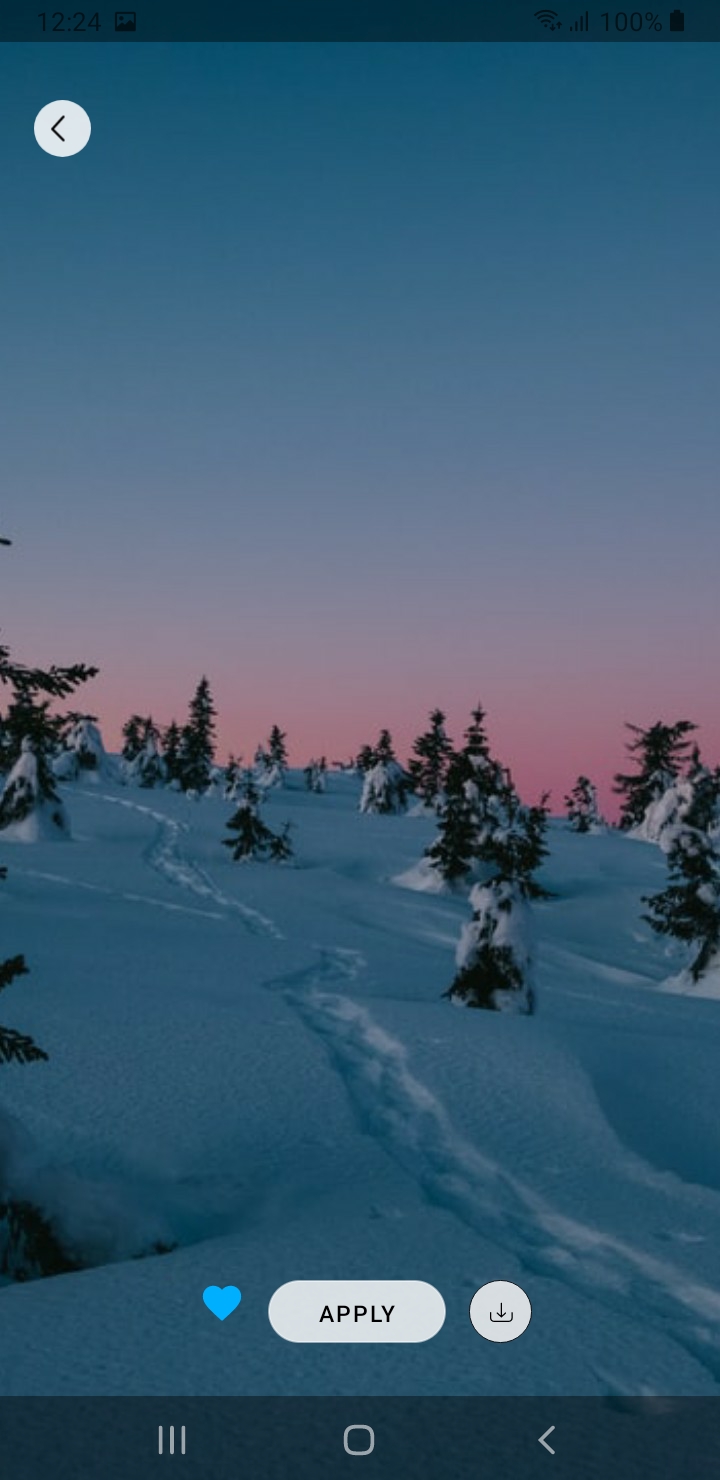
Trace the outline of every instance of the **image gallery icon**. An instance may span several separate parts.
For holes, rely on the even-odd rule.
[[[136,21],[136,12],[125,11],[115,13],[115,31],[135,32],[137,28]]]

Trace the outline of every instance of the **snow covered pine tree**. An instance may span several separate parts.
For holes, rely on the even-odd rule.
[[[514,794],[506,823],[484,841],[483,860],[486,879],[474,885],[469,896],[474,918],[463,928],[456,955],[457,974],[446,995],[461,1005],[530,1015],[535,1009],[535,995],[532,978],[534,960],[533,925],[529,900],[543,893],[533,876],[548,851],[544,840],[547,822],[546,799],[536,807],[526,808]]]
[[[456,953],[457,974],[445,996],[464,1006],[527,1014],[534,1012],[533,963],[533,936],[530,900],[545,894],[533,875],[546,855],[547,797],[534,807],[525,807],[515,790],[510,773],[491,757],[484,727],[484,712],[478,705],[466,734],[464,750],[452,758],[438,839],[427,852],[432,864],[450,884],[471,878],[475,880],[469,896],[474,917],[463,929]]]
[[[153,750],[157,755],[161,752],[161,739],[159,727],[155,723],[152,716],[143,716],[135,713],[126,721],[122,731],[123,739],[122,758],[128,767],[145,751]],[[179,731],[177,738],[179,744]]]
[[[160,732],[150,716],[140,720],[140,725],[137,735],[137,747],[131,760],[124,759],[124,774],[127,781],[136,784],[145,789],[151,789],[169,780],[165,760],[160,749]]]
[[[47,706],[34,704],[34,696],[40,692],[63,698],[94,672],[79,665],[70,669],[33,670],[11,663],[8,649],[0,646],[0,682],[12,685],[15,693],[15,725],[18,721],[18,709],[25,709],[25,718],[36,726],[34,734],[40,757],[31,750],[32,740],[11,726],[9,736],[3,721],[3,738],[12,766],[4,788],[3,799],[8,812],[23,811],[24,819],[32,814],[23,810],[20,780],[24,767],[16,768],[25,756],[32,756],[34,765],[25,763],[30,774],[24,777],[36,797],[43,782],[38,780],[38,769],[42,770],[43,781],[52,789],[52,782],[45,756]],[[3,1153],[0,1163],[0,1275],[20,1281],[36,1275],[61,1273],[77,1267],[67,1255],[40,1210],[24,1198],[16,1199],[8,1186],[9,1159],[15,1136],[14,1126],[6,1122],[0,1112],[0,1143]],[[0,1025],[0,1064],[16,1063],[25,1064],[45,1060],[49,1057],[28,1034]],[[28,971],[24,956],[19,954],[0,961],[0,993]],[[0,880],[6,880],[7,870],[1,867]],[[15,786],[8,796],[11,781]]]
[[[571,791],[565,798],[566,813],[572,829],[577,832],[584,833],[603,830],[603,821],[599,811],[596,788],[590,779],[584,775],[580,775]]]
[[[656,895],[643,897],[650,911],[643,917],[655,931],[685,943],[693,949],[693,956],[688,968],[690,981],[695,984],[711,970],[720,969],[720,855],[716,841],[720,803],[720,774],[697,766],[692,784],[692,795],[681,816],[663,843],[668,853],[669,881],[665,890]]]
[[[74,780],[83,772],[102,773],[106,766],[106,754],[102,736],[97,724],[96,716],[73,713],[64,717],[62,732],[62,747],[60,753],[52,764],[54,773],[58,780]]]
[[[437,707],[431,712],[429,728],[415,740],[413,747],[414,754],[408,765],[411,788],[428,810],[436,810],[444,797],[445,785],[453,751],[452,744],[445,730],[445,714]]]
[[[50,1224],[39,1209],[24,1196],[20,1198],[13,1195],[8,1183],[13,1178],[9,1160],[15,1136],[13,1123],[6,1123],[0,1111],[0,1142],[3,1148],[3,1156],[0,1160],[0,1275],[18,1282],[40,1276],[68,1272],[79,1267],[62,1247]],[[0,1065],[11,1063],[25,1064],[48,1060],[48,1055],[30,1036],[0,1024]],[[28,970],[23,955],[18,955],[0,962],[0,993]],[[5,880],[6,870],[1,868],[0,879]]]
[[[41,1060],[47,1060],[48,1055],[36,1045],[31,1037],[0,1025],[0,1063],[18,1062],[25,1063]],[[19,977],[28,974],[28,969],[23,955],[17,955],[0,962],[0,992],[6,988]],[[0,880],[5,880],[7,876],[7,869],[0,866]]]
[[[212,767],[215,751],[215,722],[216,712],[207,677],[202,676],[189,707],[189,718],[182,731],[178,758],[178,776],[184,791],[191,790],[202,794],[210,784]]]
[[[233,800],[238,796],[243,777],[242,764],[241,758],[231,753],[224,770],[223,787],[223,795],[226,800]]]
[[[123,742],[121,754],[124,761],[132,763],[140,752],[143,746],[142,738],[145,719],[137,714],[133,714],[124,724],[122,730]]]
[[[323,756],[319,760],[311,759],[303,772],[306,789],[314,793],[324,793],[326,789],[327,759]]]
[[[658,722],[645,730],[634,724],[625,725],[634,737],[627,744],[628,753],[635,759],[639,769],[633,774],[616,773],[614,791],[622,798],[620,825],[625,831],[641,827],[649,808],[674,784],[687,762],[687,754],[691,743],[689,737],[697,727],[691,722],[683,720],[671,725]]]
[[[373,753],[371,766],[364,774],[363,787],[359,806],[362,813],[395,814],[405,812],[407,804],[407,775],[395,757],[390,731],[383,729]]]
[[[67,815],[55,787],[53,776],[42,753],[36,754],[30,739],[26,737],[21,743],[21,753],[7,777],[0,793],[0,830],[12,829],[12,835],[26,842],[34,842],[44,838],[69,836],[69,828]]]
[[[162,736],[162,750],[167,782],[176,789],[181,785],[181,755],[182,737],[180,728],[176,721],[172,720],[165,730]]]
[[[368,744],[364,744],[360,749],[354,762],[354,768],[361,780],[365,775],[376,763],[376,757],[375,748]]]
[[[67,817],[56,790],[51,764],[61,738],[64,722],[63,717],[49,714],[50,701],[65,698],[98,672],[96,668],[78,664],[64,668],[53,665],[47,670],[30,668],[12,661],[8,649],[0,644],[0,685],[11,687],[13,697],[8,709],[0,715],[0,769],[8,773],[0,797],[0,829],[17,826],[28,841],[42,835],[59,836],[68,831]]]
[[[483,833],[493,798],[497,797],[503,785],[503,768],[492,758],[486,733],[484,709],[479,705],[472,711],[470,724],[465,732],[463,749],[451,754],[445,777],[444,793],[439,806],[439,826],[437,838],[424,852],[430,867],[442,882],[453,887],[472,878]]]
[[[227,824],[231,837],[223,839],[224,845],[231,849],[234,860],[269,859],[280,862],[290,859],[293,853],[290,837],[290,824],[286,823],[280,835],[275,833],[263,822],[259,812],[261,793],[251,773],[247,772],[238,785],[237,792],[239,799],[237,807]]]
[[[286,744],[286,735],[277,725],[273,725],[266,748],[260,745],[255,753],[256,776],[258,784],[264,790],[284,786],[288,760]]]

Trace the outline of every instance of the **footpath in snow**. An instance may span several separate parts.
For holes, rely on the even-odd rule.
[[[295,865],[234,864],[221,844],[229,804],[103,784],[67,788],[74,841],[0,846],[9,873],[2,900],[4,940],[27,955],[32,974],[7,992],[13,1018],[49,1052],[49,1064],[2,1068],[2,1097],[27,1134],[28,1174],[97,1266],[72,1275],[1,1288],[0,1390],[7,1394],[636,1393],[710,1394],[720,1391],[720,1124],[716,1110],[720,1002],[666,992],[669,961],[641,917],[640,896],[659,887],[666,865],[659,850],[615,834],[581,837],[555,824],[544,879],[555,897],[536,907],[540,942],[537,1015],[528,1019],[454,1009],[440,996],[452,978],[455,941],[468,912],[466,900],[412,892],[391,882],[413,867],[433,832],[427,818],[359,816],[355,780],[333,775],[326,796],[305,794],[295,776],[265,803],[272,825],[294,822]],[[448,1319],[436,1339],[413,1347],[294,1346],[278,1339],[266,1318],[270,1295],[287,1279],[426,1279],[444,1294]],[[473,1292],[490,1279],[511,1279],[528,1290],[534,1318],[522,1339],[499,1347],[477,1337],[466,1314]],[[241,1286],[241,1309],[222,1325],[203,1307],[202,1290],[210,1283]],[[137,1258],[159,1244],[174,1252]]]

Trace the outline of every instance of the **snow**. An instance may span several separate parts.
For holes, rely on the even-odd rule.
[[[81,718],[71,727],[64,740],[64,748],[55,759],[53,763],[53,772],[58,781],[70,781],[81,775],[87,780],[109,773],[116,768],[107,756],[99,727],[89,718]]]
[[[521,979],[516,988],[502,990],[496,987],[492,994],[492,1004],[495,1010],[514,1012],[530,1010],[533,998],[534,936],[532,913],[517,884],[507,880],[495,879],[486,884],[475,884],[470,891],[470,902],[474,917],[463,926],[456,951],[456,964],[459,971],[473,970],[484,948],[499,953],[507,952]],[[457,1004],[469,999],[454,995],[452,1000]]]
[[[61,801],[42,796],[36,757],[29,743],[24,740],[21,753],[0,788],[0,803],[5,802],[13,819],[0,830],[3,843],[22,843],[31,844],[41,841],[65,841],[69,835],[68,817]]]
[[[388,814],[404,811],[406,804],[405,796],[404,771],[394,759],[384,761],[380,760],[365,774],[360,799],[360,811],[364,814]]]
[[[642,823],[631,832],[631,836],[641,841],[657,843],[668,854],[677,836],[678,829],[691,805],[693,798],[693,787],[691,781],[686,778],[681,778],[663,792],[646,810]]]
[[[333,772],[324,797],[306,792],[301,772],[264,803],[268,826],[294,823],[295,865],[235,865],[221,842],[233,804],[208,796],[192,806],[175,791],[79,781],[64,789],[74,840],[60,851],[42,839],[29,849],[0,848],[9,875],[0,892],[1,955],[24,950],[31,973],[2,994],[2,1020],[36,1037],[50,1062],[0,1068],[0,1180],[39,1199],[95,1268],[1,1289],[0,1381],[4,1394],[717,1394],[720,1390],[720,1121],[716,1113],[720,1001],[668,987],[668,948],[642,921],[642,896],[665,886],[666,857],[619,834],[580,835],[553,824],[542,881],[554,897],[535,905],[537,1015],[454,1011],[441,995],[452,981],[458,936],[468,919],[468,894],[416,892],[391,883],[413,869],[434,831],[433,819],[359,814],[359,780]],[[275,1335],[266,1316],[271,1294],[290,1279],[425,1279],[446,1301],[447,1319],[437,1338],[414,1346],[296,1346]],[[533,1303],[533,1322],[519,1341],[490,1347],[473,1331],[466,1311],[477,1287],[499,1277],[522,1285]],[[242,1305],[222,1324],[201,1301],[208,1284],[239,1286]],[[151,1255],[158,1241],[174,1252]]]

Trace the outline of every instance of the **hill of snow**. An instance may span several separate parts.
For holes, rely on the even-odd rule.
[[[555,897],[535,907],[539,953],[536,1017],[453,1010],[444,999],[468,900],[404,888],[434,830],[428,817],[359,815],[357,780],[333,773],[325,796],[307,794],[295,774],[264,803],[271,827],[293,821],[294,865],[235,864],[221,844],[232,803],[118,786],[109,778],[63,788],[74,838],[65,846],[0,842],[0,861],[10,869],[0,903],[4,947],[26,953],[32,973],[3,997],[5,1018],[33,1035],[51,1056],[48,1065],[2,1066],[0,1095],[21,1126],[14,1151],[29,1194],[40,1195],[96,1268],[0,1290],[0,1388],[4,1394],[713,1394],[720,1391],[720,1119],[717,1114],[720,1002],[666,989],[677,966],[641,919],[641,896],[662,886],[667,862],[660,850],[616,833],[581,837],[555,824],[543,880]],[[448,1317],[437,1338],[418,1346],[298,1346],[281,1341],[266,1318],[270,1295],[286,1280],[341,1278],[425,1279],[443,1293]],[[515,1281],[530,1295],[534,1318],[520,1341],[492,1346],[474,1332],[467,1313],[474,1290],[493,1278]],[[202,1304],[204,1286],[230,1283],[242,1288],[241,1308],[221,1325]],[[158,1243],[174,1251],[139,1259]]]

